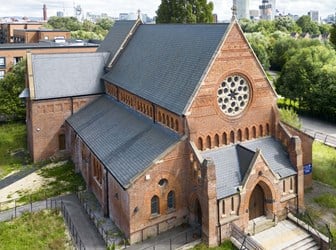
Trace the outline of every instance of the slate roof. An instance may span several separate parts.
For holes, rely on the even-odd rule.
[[[103,41],[100,45],[97,50],[97,52],[107,52],[111,53],[112,58],[113,56],[118,50],[131,30],[134,25],[136,24],[136,20],[134,21],[128,21],[124,20],[126,21],[116,21]]]
[[[100,79],[103,73],[105,63],[108,57],[108,53],[97,53],[79,53],[57,54],[32,54],[32,59],[33,81],[35,93],[33,99],[45,99],[96,94],[104,92],[104,87]]]
[[[221,147],[216,149],[200,152],[204,159],[209,158],[213,160],[216,166],[217,186],[217,200],[237,193],[237,187],[241,185],[250,164],[257,150],[260,149],[262,154],[268,165],[275,174],[279,174],[280,178],[285,178],[296,174],[297,173],[290,161],[287,153],[284,149],[280,142],[271,137],[266,137],[244,142],[240,143],[242,144]]]
[[[157,159],[167,152],[168,149],[178,143],[180,138],[177,134],[165,128],[122,104],[117,102],[111,97],[104,95],[91,104],[80,110],[68,119],[67,121],[75,130],[85,143],[123,187],[127,188],[135,178],[139,175]]]
[[[157,24],[155,25],[140,25],[129,42],[127,46],[111,69],[110,72],[103,76],[105,80],[171,111],[179,115],[184,114],[196,91],[198,86],[221,42],[224,38],[230,24]]]

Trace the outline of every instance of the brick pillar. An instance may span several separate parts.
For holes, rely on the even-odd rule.
[[[297,193],[298,197],[297,200],[298,204],[297,205],[299,209],[300,210],[304,210],[304,175],[303,166],[302,151],[302,147],[300,138],[297,136],[292,136],[290,144],[289,153],[292,164],[296,167],[297,171]]]
[[[217,232],[218,217],[217,210],[217,205],[216,182],[216,175],[215,166],[212,160],[206,159],[202,165],[202,173],[204,170],[203,181],[203,194],[201,200],[202,205],[203,212],[202,210],[203,215],[202,228],[204,236],[208,239],[205,239],[210,247],[218,245]]]
[[[104,216],[107,217],[109,216],[109,212],[108,205],[109,207],[108,200],[108,175],[106,170],[103,166],[102,168],[102,207]]]

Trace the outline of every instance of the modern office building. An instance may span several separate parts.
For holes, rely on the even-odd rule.
[[[244,18],[248,18],[250,17],[249,13],[250,5],[250,0],[237,0],[237,18],[240,19]]]

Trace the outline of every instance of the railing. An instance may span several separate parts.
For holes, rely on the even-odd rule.
[[[237,226],[233,223],[230,223],[230,225],[231,237],[232,237],[240,243],[241,245],[240,249],[248,249],[259,250],[263,250],[265,249],[261,246],[248,235],[247,235]]]
[[[70,232],[73,242],[76,246],[77,249],[82,250],[82,249],[84,250],[86,249],[83,243],[83,242],[78,234],[78,232],[72,221],[71,216],[70,218],[69,213],[66,208],[63,201],[61,199],[60,203],[60,207],[62,214]]]
[[[16,200],[13,200],[14,204],[14,207],[1,212],[1,219],[4,221],[8,220],[12,220],[20,216],[26,212],[36,212],[45,209],[60,209],[61,212],[64,218],[64,220],[68,227],[74,244],[75,244],[77,249],[81,250],[85,250],[85,247],[76,229],[62,200],[60,199],[47,199],[42,201],[36,202],[32,202],[32,199],[28,204],[17,206],[16,204]]]
[[[331,237],[327,237],[321,233],[316,228],[312,219],[308,212],[302,213],[298,213],[297,210],[292,208],[288,207],[287,212],[287,218],[293,221],[297,225],[310,233],[310,234],[314,239],[318,241],[317,243],[318,243],[321,249],[325,249],[326,244],[330,248],[332,242],[330,238]]]
[[[325,224],[328,234],[329,242],[329,248],[332,249],[336,249],[336,242],[334,241],[334,237],[328,224]]]
[[[191,242],[195,241],[196,239],[201,237],[201,227],[195,227],[197,228],[192,228],[184,232],[182,232],[168,239],[161,240],[147,247],[141,248],[138,249],[141,250],[148,250],[152,249],[154,250],[163,249],[167,249],[172,250],[180,247]]]
[[[96,216],[95,212],[88,204],[81,192],[76,192],[77,196],[85,211],[88,215],[91,220],[95,225],[95,227],[100,235],[101,235],[105,243],[106,247],[118,245],[120,246],[123,245],[125,249],[127,245],[127,240],[121,237],[113,237],[110,232],[104,229],[102,225],[102,220],[100,217]]]
[[[336,137],[320,132],[311,129],[305,128],[300,129],[305,133],[311,136],[316,140],[321,142],[326,145],[334,147],[336,147]]]
[[[57,208],[57,200],[55,199],[46,199],[42,201],[36,202],[32,202],[31,198],[29,203],[24,205],[18,205],[17,201],[18,200],[14,199],[9,201],[13,204],[10,204],[12,205],[8,207],[8,201],[0,203],[0,211],[2,215],[1,218],[3,221],[7,220],[11,220],[19,216],[21,216],[22,213],[27,212],[32,212],[39,211],[45,209],[50,209]]]

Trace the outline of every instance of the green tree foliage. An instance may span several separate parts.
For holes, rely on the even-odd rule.
[[[264,69],[268,69],[270,66],[269,54],[268,49],[269,51],[270,47],[269,39],[261,33],[260,32],[258,33],[247,33],[246,36],[250,43],[254,51],[260,62],[264,68]]]
[[[279,31],[281,31],[289,33],[296,32],[301,33],[301,29],[292,18],[285,16],[281,16],[283,17],[279,17],[274,20],[275,25],[275,29]]]
[[[16,64],[11,71],[6,74],[4,78],[0,80],[0,114],[5,115],[8,120],[23,120],[25,117],[25,106],[23,100],[18,97],[23,90],[25,85],[25,76],[26,64],[25,60],[23,60]]]
[[[94,39],[103,40],[112,26],[113,26],[113,21],[107,18],[103,18],[94,23],[88,20],[84,20],[83,22],[79,22],[76,18],[72,17],[51,17],[45,27],[55,29],[59,29],[71,31],[71,37],[77,39]]]
[[[80,30],[82,28],[82,24],[74,17],[58,17],[54,16],[49,18],[48,23],[52,28],[57,29],[72,31]]]
[[[273,70],[280,71],[284,65],[288,60],[289,54],[288,56],[288,52],[292,49],[296,49],[298,44],[297,41],[289,37],[282,37],[284,38],[277,39],[274,45],[273,49],[271,53],[270,59],[272,67]]]
[[[300,108],[307,110],[313,114],[323,114],[331,118],[335,118],[336,114],[336,102],[335,98],[336,94],[336,74],[335,70],[336,66],[336,52],[329,47],[321,45],[314,46],[299,48],[296,51],[285,64],[276,85],[277,91],[286,98],[299,101]]]
[[[213,22],[213,17],[212,12],[214,7],[212,2],[207,3],[207,0],[162,0],[160,6],[156,12],[157,16],[156,21],[158,23],[209,23]]]
[[[291,108],[286,108],[284,109],[279,109],[280,115],[280,120],[296,128],[300,129],[302,125],[297,113]]]
[[[320,33],[319,27],[317,23],[311,20],[310,16],[304,15],[303,15],[296,21],[297,25],[302,29],[302,32],[317,35],[321,34]]]
[[[333,24],[331,29],[330,30],[330,41],[331,43],[334,47],[336,50],[336,24]]]

